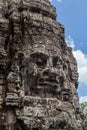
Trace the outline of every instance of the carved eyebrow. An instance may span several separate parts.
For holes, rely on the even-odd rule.
[[[30,57],[33,57],[31,58],[35,57],[48,58],[48,55],[45,54],[41,52],[35,52],[31,54]]]
[[[51,58],[56,59],[58,60],[58,56],[54,56]]]
[[[54,57],[53,55],[52,59],[55,63],[56,62],[59,60],[58,56],[56,56]]]
[[[53,56],[53,60],[63,61],[62,60],[61,58],[57,56]]]

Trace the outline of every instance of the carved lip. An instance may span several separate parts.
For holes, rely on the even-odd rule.
[[[43,77],[44,78],[39,78],[38,84],[41,86],[47,86],[54,87],[58,87],[58,81],[57,80],[53,78]]]

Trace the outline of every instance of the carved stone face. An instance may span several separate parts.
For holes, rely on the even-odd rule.
[[[62,66],[62,59],[61,54],[58,48],[57,47],[51,48],[48,47],[43,45],[34,45],[32,51],[29,56],[29,57],[27,61],[28,69],[27,67],[26,77],[27,81],[25,81],[25,86],[24,84],[25,89],[25,93],[27,94],[34,95],[38,95],[42,97],[50,97],[54,96],[53,97],[57,95],[57,93],[59,93],[61,88],[63,84],[64,78]],[[29,90],[27,90],[27,87],[29,87]]]

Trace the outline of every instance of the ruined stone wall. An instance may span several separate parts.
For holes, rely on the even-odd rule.
[[[49,0],[2,0],[0,3],[0,118],[0,130],[85,130],[83,121],[84,117],[81,112],[79,108],[77,89],[78,87],[78,79],[77,64],[75,59],[72,54],[72,49],[66,45],[65,41],[64,30],[64,26],[56,21],[56,9],[50,4]]]

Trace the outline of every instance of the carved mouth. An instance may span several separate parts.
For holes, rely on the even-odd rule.
[[[42,86],[46,86],[47,87],[48,86],[57,88],[58,86],[58,81],[57,80],[53,78],[43,77],[44,78],[40,78],[38,82],[39,85]]]

